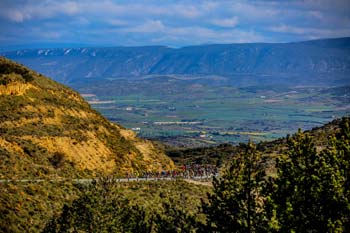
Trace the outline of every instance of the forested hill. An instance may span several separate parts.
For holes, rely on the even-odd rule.
[[[57,177],[73,178],[79,176],[85,177],[111,173],[124,174],[129,171],[142,170],[157,170],[173,168],[173,162],[160,151],[155,148],[151,142],[137,138],[135,134],[119,125],[111,123],[100,114],[92,109],[79,94],[68,88],[27,68],[7,59],[0,57],[0,179],[23,179]]]
[[[21,50],[1,53],[6,57],[13,59],[57,80],[65,83],[86,78],[114,78],[150,75],[202,75],[216,75],[233,78],[238,75],[278,76],[282,78],[289,76],[297,76],[307,80],[311,77],[325,75],[327,84],[341,83],[341,84],[350,82],[346,76],[350,70],[350,38],[340,38],[336,39],[329,39],[290,43],[262,43],[240,44],[225,44],[194,46],[185,47],[176,49],[162,46],[130,47],[90,48],[66,48]]]

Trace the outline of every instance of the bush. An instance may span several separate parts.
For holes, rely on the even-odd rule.
[[[65,157],[64,153],[59,152],[55,152],[51,158],[49,158],[50,163],[56,168],[56,169],[61,167],[61,165],[62,167],[65,161]]]
[[[129,200],[123,196],[113,180],[105,178],[93,184],[89,185],[83,194],[70,205],[66,204],[63,208],[62,213],[57,217],[52,218],[48,223],[42,232],[151,232],[151,225],[146,219],[145,211],[141,208],[135,205],[131,205]]]

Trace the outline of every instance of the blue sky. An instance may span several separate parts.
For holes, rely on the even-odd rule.
[[[0,0],[0,48],[12,45],[52,45],[63,44],[107,46],[123,46],[164,45],[172,47],[214,43],[278,42],[285,42],[324,38],[345,37],[350,35],[350,0],[283,0],[279,1],[257,0],[206,1],[194,0],[157,0],[116,1],[110,0],[82,0],[74,1],[58,0]]]

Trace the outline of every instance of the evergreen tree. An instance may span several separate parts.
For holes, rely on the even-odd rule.
[[[165,232],[170,233],[185,233],[196,232],[198,228],[202,225],[197,221],[195,217],[179,207],[172,198],[168,201],[162,201],[163,212],[157,213],[153,219],[153,224],[155,227],[155,231],[161,233]]]
[[[320,153],[320,160],[323,170],[320,172],[323,189],[321,194],[323,207],[323,217],[327,222],[327,227],[328,231],[337,232],[350,232],[350,135],[349,118],[343,118],[341,124],[340,132],[334,136],[330,136],[330,145]]]
[[[256,152],[255,146],[250,142],[245,148],[245,153],[236,156],[233,160],[230,166],[220,178],[213,181],[213,194],[208,194],[209,203],[202,203],[203,212],[207,215],[208,231],[217,232],[263,232],[266,230],[267,220],[264,208],[264,199],[261,194],[263,189],[265,180],[264,164],[261,159],[261,155]]]
[[[338,137],[331,137],[329,146],[322,151],[318,152],[309,135],[299,131],[295,136],[288,138],[288,152],[277,161],[277,177],[274,183],[274,191],[269,199],[269,203],[273,210],[276,219],[278,223],[274,230],[278,230],[281,232],[348,232],[349,228],[350,205],[349,186],[349,174],[350,170],[349,163],[350,159],[349,148],[349,127],[345,121]]]
[[[56,218],[54,218],[48,223],[43,232],[112,232],[151,232],[151,225],[146,219],[145,211],[140,207],[131,205],[128,199],[124,198],[117,188],[115,187],[114,182],[107,179],[100,181],[96,184],[91,185],[80,198],[76,199],[71,205],[65,205],[61,214]]]

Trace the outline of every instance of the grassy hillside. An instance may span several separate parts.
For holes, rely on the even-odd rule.
[[[173,162],[160,151],[155,148],[152,143],[137,138],[134,133],[120,126],[109,122],[85,102],[78,93],[58,83],[7,59],[0,57],[0,179],[26,179],[34,177],[51,177],[94,176],[100,174],[123,173],[135,170],[153,170],[168,169],[173,167]]]

